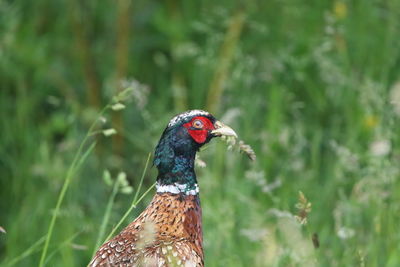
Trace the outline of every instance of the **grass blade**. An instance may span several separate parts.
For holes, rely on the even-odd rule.
[[[140,191],[145,174],[147,170],[151,155],[151,153],[149,153],[141,178],[138,189],[137,190],[134,197],[130,207],[125,213],[118,223],[117,224],[112,230],[104,241],[108,240],[113,236],[115,232],[125,220],[130,213],[144,197],[145,196],[146,196],[155,185],[155,183],[138,199],[137,200],[138,194],[139,190]]]
[[[114,185],[108,202],[106,208],[102,221],[97,239],[96,244],[95,246],[92,254],[94,254],[99,246],[100,246],[105,233],[105,230],[110,217],[111,212],[114,202],[115,197],[118,191],[119,183],[119,179],[115,179]]]
[[[86,143],[88,135],[86,135],[79,148],[69,169],[68,170],[67,175],[62,188],[53,214],[51,220],[46,237],[46,239],[43,250],[41,256],[39,264],[40,267],[44,266],[47,252],[49,244],[54,228],[55,224],[61,205],[73,176],[84,161],[93,149],[94,149],[96,142],[93,142],[90,146],[85,152],[82,156],[80,156],[82,152],[84,144]]]
[[[36,252],[36,250],[45,240],[46,236],[43,236],[38,240],[31,246],[18,256],[14,258],[10,261],[4,264],[4,266],[13,266],[23,259],[27,257]]]
[[[64,247],[72,242],[78,235],[82,233],[82,231],[79,231],[64,241],[53,251],[52,251],[46,259],[45,264],[59,251]]]

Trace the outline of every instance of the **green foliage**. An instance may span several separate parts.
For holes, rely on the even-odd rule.
[[[209,144],[200,154],[207,166],[198,170],[203,212],[206,266],[399,266],[400,176],[399,118],[400,111],[400,2],[395,0],[353,1],[344,0],[328,1],[245,1],[238,5],[231,1],[65,1],[61,0],[11,1],[2,0],[0,7],[0,225],[6,232],[0,231],[0,264],[7,266],[36,266],[43,254],[42,263],[47,266],[86,266],[98,242],[117,226],[123,226],[140,213],[150,200],[156,173],[153,167],[144,172],[147,161],[168,121],[174,114],[190,108],[208,109],[237,132],[240,139],[251,145],[258,159],[252,163],[243,154],[228,152],[222,141]],[[103,105],[107,110],[99,118]],[[90,144],[96,144],[89,155]],[[320,248],[314,248],[316,237]],[[49,227],[52,217],[54,228]]]

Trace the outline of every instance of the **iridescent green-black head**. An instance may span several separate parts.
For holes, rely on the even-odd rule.
[[[236,136],[236,134],[232,129],[215,119],[215,117],[206,111],[198,110],[191,110],[180,114],[171,119],[168,125],[164,131],[156,148],[155,153],[154,164],[158,169],[159,173],[157,179],[158,185],[164,185],[185,184],[189,189],[195,187],[197,182],[194,170],[194,163],[195,155],[201,146],[207,143],[214,137],[223,136]]]

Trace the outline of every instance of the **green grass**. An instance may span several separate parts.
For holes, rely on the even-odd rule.
[[[257,154],[257,162],[250,162],[245,155],[228,151],[222,141],[212,141],[200,155],[208,166],[197,169],[201,191],[206,262],[208,266],[400,266],[400,235],[398,229],[400,218],[400,106],[400,1],[248,1],[236,6],[232,1],[134,1],[130,6],[124,1],[84,1],[0,1],[0,224],[8,233],[0,233],[0,265],[13,266],[86,266],[99,242],[114,229],[118,231],[141,212],[151,199],[156,173],[155,167],[147,167],[148,159],[169,119],[175,114],[189,108],[211,109],[217,117],[236,130],[240,138],[251,145]],[[296,220],[299,191],[313,204],[306,225],[300,225]],[[108,110],[97,120],[99,111],[110,102],[123,102],[126,108],[119,111]],[[122,190],[116,177],[122,172],[126,173],[129,190]],[[121,88],[131,87],[134,93],[132,98],[119,94]],[[105,137],[102,130],[116,128],[117,135]],[[311,240],[314,233],[318,235],[320,247],[315,249]],[[102,177],[105,170],[113,177],[111,185]],[[85,154],[92,143],[97,143],[90,154]],[[88,132],[88,142],[79,148]]]

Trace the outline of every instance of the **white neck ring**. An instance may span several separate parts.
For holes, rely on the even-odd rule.
[[[188,185],[186,184],[182,184],[176,183],[168,185],[160,185],[157,181],[156,186],[157,193],[165,193],[180,194],[182,193],[186,195],[197,195],[199,192],[199,188],[196,182],[195,187],[194,189],[188,189]]]

